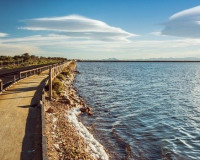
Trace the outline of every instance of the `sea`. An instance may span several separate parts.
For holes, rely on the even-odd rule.
[[[77,62],[77,70],[81,72],[76,77],[74,85],[78,91],[78,94],[84,98],[86,102],[93,110],[93,115],[91,116],[84,114],[79,117],[82,122],[90,131],[99,142],[105,147],[106,151],[109,155],[111,160],[183,160],[200,160],[200,63],[196,62]]]

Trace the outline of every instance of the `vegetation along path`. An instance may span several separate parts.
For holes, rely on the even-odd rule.
[[[0,125],[1,123],[0,130],[0,160],[10,160],[27,159],[29,160],[34,159],[38,159],[36,160],[42,159],[41,142],[41,117],[39,103],[42,94],[42,90],[45,84],[45,79],[48,76],[46,72],[39,75],[35,75],[22,80],[8,89],[7,91],[0,95]]]

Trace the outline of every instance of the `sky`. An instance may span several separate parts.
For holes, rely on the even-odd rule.
[[[40,56],[64,57],[72,59],[102,59],[115,58],[123,60],[158,58],[182,58],[193,57],[200,58],[200,0],[0,0],[0,55],[17,55],[29,52],[28,53]]]

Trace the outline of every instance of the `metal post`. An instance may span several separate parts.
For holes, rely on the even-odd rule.
[[[50,67],[49,70],[49,97],[51,101],[52,98],[52,67]]]
[[[3,88],[3,82],[0,78],[0,92],[2,92]]]

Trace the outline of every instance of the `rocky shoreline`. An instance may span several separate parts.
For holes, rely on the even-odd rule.
[[[84,99],[77,95],[76,90],[73,85],[73,83],[75,76],[78,71],[76,71],[76,63],[72,62],[72,63],[69,67],[70,72],[70,76],[66,76],[64,80],[62,81],[64,88],[61,95],[55,99],[51,101],[46,100],[45,109],[46,131],[45,131],[47,139],[47,148],[48,152],[47,153],[49,160],[66,159],[82,159],[86,160],[105,159],[109,159],[102,145],[98,143],[82,124],[82,123],[78,122],[77,115],[81,113],[84,114],[86,113],[91,116],[92,115],[92,111],[90,107],[88,107],[84,101]],[[85,136],[84,134],[85,131]]]

